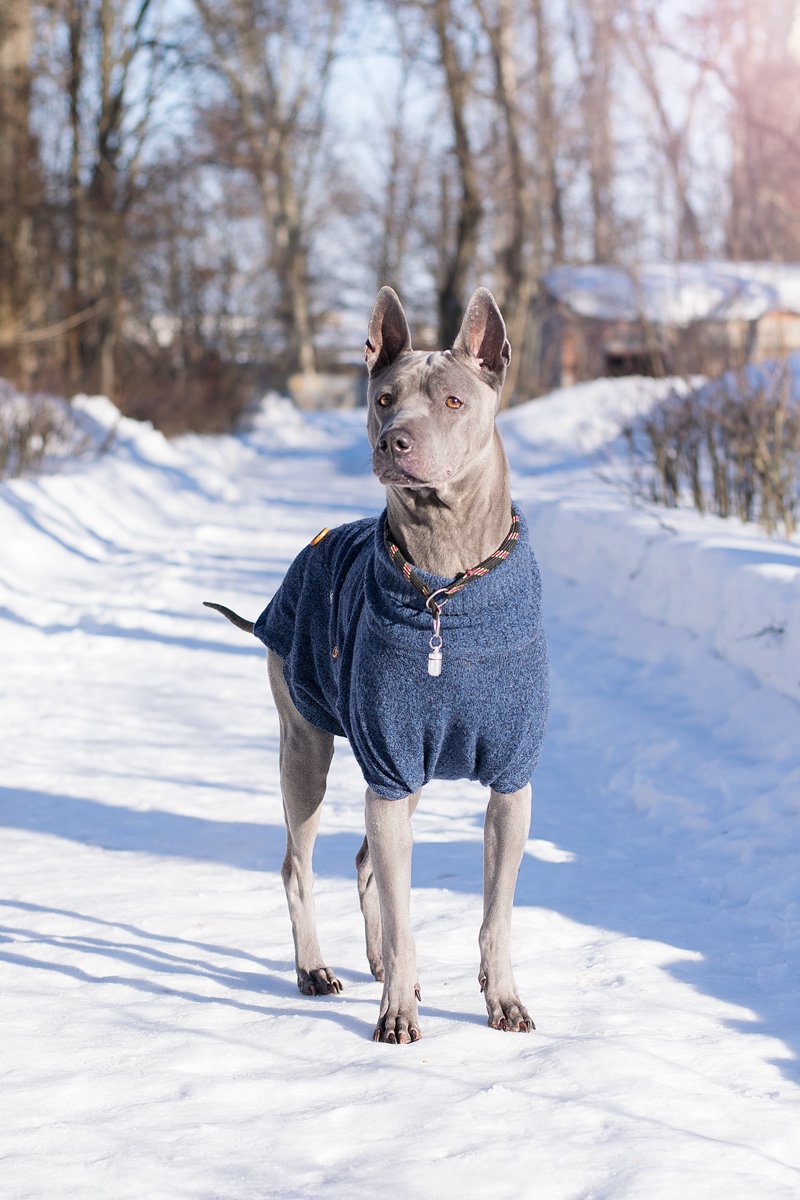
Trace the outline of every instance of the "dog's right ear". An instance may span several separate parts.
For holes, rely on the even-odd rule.
[[[391,364],[403,353],[412,349],[410,330],[400,300],[392,288],[384,285],[379,292],[371,315],[365,349],[365,358],[370,376]]]

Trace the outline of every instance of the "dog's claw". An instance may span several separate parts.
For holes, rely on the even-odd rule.
[[[408,1030],[402,1029],[398,1031],[391,1030],[382,1034],[381,1028],[376,1028],[373,1037],[373,1041],[382,1041],[388,1044],[409,1044],[418,1041],[421,1035],[416,1028],[412,1027]]]
[[[421,1039],[421,1033],[416,1023],[416,1016],[399,1013],[392,1015],[386,1014],[382,1016],[373,1033],[373,1041],[396,1045],[410,1044]]]
[[[500,1016],[490,1014],[487,1023],[491,1027],[502,1031],[526,1033],[535,1031],[535,1024],[522,1006],[514,1004],[509,1006],[510,1013],[503,1012]]]
[[[323,967],[308,971],[301,969],[297,969],[297,984],[301,993],[309,996],[338,995],[343,989],[342,984],[330,969]]]
[[[491,1027],[501,1031],[525,1033],[531,1032],[535,1029],[535,1025],[531,1020],[525,1021],[521,1021],[515,1025],[506,1020],[496,1023],[490,1020],[486,1023]]]
[[[519,999],[513,984],[490,986],[490,980],[485,970],[480,970],[479,981],[481,992],[485,994],[488,1013],[488,1026],[502,1031],[527,1033],[534,1030],[535,1026],[526,1009]]]

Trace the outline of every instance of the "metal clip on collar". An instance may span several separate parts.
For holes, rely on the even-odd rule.
[[[432,593],[426,600],[426,606],[431,613],[433,620],[433,633],[429,640],[430,651],[428,657],[428,675],[436,677],[441,674],[443,653],[442,651],[443,641],[441,634],[441,607],[436,601],[436,597],[448,589],[442,588]],[[442,602],[446,603],[450,596]]]

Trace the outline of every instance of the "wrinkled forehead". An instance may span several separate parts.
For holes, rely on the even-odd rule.
[[[416,351],[406,354],[370,380],[369,391],[370,396],[376,396],[390,387],[400,398],[416,394],[437,396],[443,391],[449,391],[461,397],[493,401],[497,399],[497,392],[473,370],[449,350],[429,352]]]

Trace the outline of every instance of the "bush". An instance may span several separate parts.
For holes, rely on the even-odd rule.
[[[9,382],[0,379],[0,477],[12,477],[44,469],[49,461],[74,455],[87,449],[91,441],[89,435],[80,425],[67,402],[41,393],[31,395],[17,392]]]
[[[785,360],[771,367],[747,368],[680,396],[676,391],[625,430],[636,485],[656,502],[673,507],[679,504],[684,486],[690,491],[692,502],[700,512],[713,511],[725,518],[734,513],[744,521],[758,520],[771,534],[782,524],[788,537],[794,532],[800,493],[800,405],[793,396],[790,364]]]
[[[139,420],[148,420],[169,438],[190,431],[204,433],[228,433],[234,430],[254,398],[267,390],[257,378],[257,369],[250,365],[224,362],[217,354],[210,352],[184,365],[171,348],[148,348],[128,342],[120,348],[119,392],[114,399],[124,415]]]

